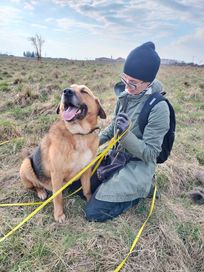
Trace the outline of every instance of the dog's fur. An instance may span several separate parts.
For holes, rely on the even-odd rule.
[[[85,167],[96,155],[98,144],[99,144],[98,135],[92,131],[96,128],[97,122],[97,117],[105,119],[106,115],[98,99],[93,94],[90,89],[83,85],[78,85],[74,84],[69,89],[65,89],[62,95],[61,101],[57,111],[60,116],[59,120],[53,124],[49,130],[48,134],[44,136],[39,147],[40,152],[41,170],[43,169],[44,178],[42,179],[37,176],[32,164],[31,158],[27,157],[22,163],[20,170],[20,176],[23,183],[26,188],[32,188],[36,189],[38,197],[43,200],[47,197],[46,189],[51,191],[54,193],[61,188],[63,184],[73,177],[77,173]],[[63,207],[62,193],[54,198],[54,217],[56,221],[63,222],[65,218]],[[81,176],[81,180],[83,192],[87,200],[91,198],[90,181],[91,170],[90,168]],[[69,107],[72,111],[70,118]]]

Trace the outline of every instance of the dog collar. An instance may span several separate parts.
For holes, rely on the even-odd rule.
[[[87,133],[82,134],[84,133],[77,133],[74,135],[87,135],[91,134],[97,130],[100,130],[100,127],[96,127],[92,129]]]

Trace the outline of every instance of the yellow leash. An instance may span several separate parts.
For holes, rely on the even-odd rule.
[[[114,144],[120,140],[127,131],[127,130],[123,133],[116,139],[113,137],[109,144],[107,148],[91,162],[78,173],[64,185],[56,192],[50,197],[46,200],[30,214],[24,219],[2,238],[0,239],[0,243],[10,236],[17,230],[25,223],[28,221],[36,214],[45,206],[50,202],[59,194],[66,188],[76,180],[90,167],[100,159],[106,155],[110,148],[112,148]],[[94,171],[96,168],[95,166]]]
[[[157,189],[156,182],[155,185],[154,191],[153,195],[153,198],[151,204],[149,213],[146,219],[140,229],[135,238],[135,239],[132,244],[128,254],[127,255],[117,268],[113,271],[116,272],[117,272],[121,270],[121,269],[124,265],[126,261],[133,251],[142,233],[147,222],[151,216],[153,211],[154,206],[156,197],[156,193]]]
[[[1,141],[0,146],[5,144],[11,141],[9,140],[3,142],[2,143]]]
[[[6,141],[0,143],[0,146],[10,142],[14,140],[21,139],[23,139],[23,137],[16,137],[18,138],[14,138],[10,140],[6,140]]]
[[[90,167],[95,163],[97,163],[96,164],[92,172],[92,176],[94,174],[97,168],[109,150],[111,148],[122,138],[127,131],[127,129],[125,132],[116,139],[116,137],[113,137],[109,143],[108,147],[99,155],[83,169],[71,179],[55,193],[49,198],[43,202],[24,203],[4,204],[0,204],[0,207],[13,206],[22,206],[41,205],[37,208],[29,215],[24,219],[15,227],[2,238],[0,239],[0,243],[10,236],[17,230],[25,223],[28,221],[36,214],[45,206],[49,203],[59,194],[66,188],[76,180]],[[147,217],[136,236],[127,255],[114,271],[115,272],[119,272],[122,268],[129,257],[133,251],[148,221],[152,214],[155,202],[156,196],[157,187],[155,182],[155,186],[152,200],[149,213]],[[71,196],[80,190],[81,190],[81,187],[76,190],[76,191],[69,195],[70,196]]]
[[[22,203],[18,202],[20,203],[12,203],[4,204],[0,204],[0,207],[5,207],[20,206],[29,206],[40,205],[44,202],[34,202],[26,203]]]

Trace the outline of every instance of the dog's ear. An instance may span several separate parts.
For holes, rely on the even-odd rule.
[[[56,113],[59,114],[60,110],[60,106],[59,104],[56,110]]]
[[[102,119],[106,119],[106,114],[100,103],[101,102],[97,99],[96,98],[96,102],[98,106],[98,116]]]

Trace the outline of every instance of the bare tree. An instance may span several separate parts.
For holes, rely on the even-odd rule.
[[[35,49],[37,58],[39,60],[41,60],[42,56],[42,46],[45,41],[44,41],[40,35],[36,34],[34,37],[30,37],[28,38],[31,42]]]

